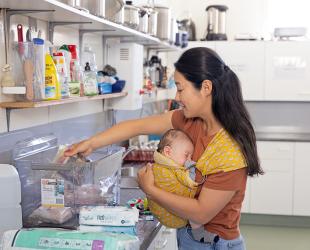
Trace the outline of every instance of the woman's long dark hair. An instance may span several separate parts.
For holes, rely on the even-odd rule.
[[[239,78],[236,75],[212,49],[202,47],[186,50],[175,64],[176,70],[182,74],[187,80],[191,82],[196,89],[200,90],[204,80],[210,80],[212,83],[212,110],[215,116],[222,125],[240,146],[246,160],[248,168],[248,175],[251,176],[265,173],[260,166],[257,152],[256,139],[254,129],[251,123],[249,114],[244,104]]]

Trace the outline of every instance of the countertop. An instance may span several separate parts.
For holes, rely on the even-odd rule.
[[[289,132],[256,132],[256,135],[257,141],[281,141],[300,142],[310,142],[310,133],[303,133],[297,132],[299,133]]]

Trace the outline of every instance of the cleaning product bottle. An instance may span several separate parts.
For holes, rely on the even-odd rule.
[[[88,45],[87,44],[84,48],[84,50],[82,52],[81,65],[85,65],[86,63],[90,63],[89,64],[91,71],[97,71],[97,67],[95,54],[92,50],[92,48]]]
[[[67,98],[69,97],[69,93],[68,76],[69,74],[67,70],[65,57],[64,56],[62,52],[55,52],[57,53],[53,53],[53,59],[57,70],[59,83],[61,87],[61,98]]]
[[[59,83],[56,66],[55,65],[52,56],[48,54],[46,54],[45,57],[45,99],[48,100],[54,100],[61,99],[61,87]]]
[[[83,83],[84,87],[84,95],[86,96],[90,96],[97,95],[98,93],[97,75],[98,74],[94,71],[92,71],[88,62],[86,62],[84,74],[84,79]]]
[[[70,69],[70,77],[69,88],[70,96],[82,96],[81,90],[81,86],[82,80],[81,78],[82,74],[80,64],[78,58],[78,54],[76,45],[68,45],[68,48],[71,54]]]

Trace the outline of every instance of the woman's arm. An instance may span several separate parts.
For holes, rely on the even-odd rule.
[[[150,199],[156,202],[163,207],[181,217],[192,221],[196,223],[205,224],[209,222],[213,217],[221,211],[232,198],[236,191],[227,191],[215,190],[206,188],[202,188],[198,200],[173,194],[163,190],[159,188],[154,185],[154,178],[152,170],[152,167],[149,165],[139,170],[138,180],[140,186]]]
[[[160,115],[150,116],[145,118],[121,122],[106,130],[93,136],[88,139],[76,144],[72,145],[70,149],[65,152],[65,156],[71,156],[81,152],[85,156],[89,155],[92,151],[98,148],[115,143],[125,140],[138,135],[149,134],[161,134],[168,130],[172,128],[172,124],[171,120],[173,112],[174,111],[170,111]]]

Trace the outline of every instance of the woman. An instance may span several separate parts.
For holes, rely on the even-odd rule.
[[[176,99],[183,109],[142,119],[123,122],[114,126],[106,131],[94,136],[87,140],[73,146],[66,154],[68,156],[80,153],[87,155],[97,148],[130,138],[139,134],[162,134],[169,129],[173,128],[182,130],[190,136],[195,145],[193,160],[198,161],[217,135],[224,132],[230,136],[235,143],[237,149],[242,153],[244,161],[237,162],[235,170],[223,171],[208,175],[202,187],[197,194],[196,199],[178,196],[160,189],[154,185],[154,178],[151,165],[149,164],[140,170],[138,176],[139,184],[148,197],[169,211],[183,218],[199,224],[204,224],[203,230],[193,233],[190,227],[178,229],[177,237],[179,249],[245,249],[245,245],[239,230],[240,211],[245,192],[247,175],[251,176],[263,173],[258,160],[255,134],[243,102],[239,80],[232,70],[225,64],[215,52],[207,48],[193,48],[185,52],[175,64],[175,78],[177,89]],[[202,176],[197,172],[197,182],[202,181]],[[225,153],[217,158],[225,157]]]

